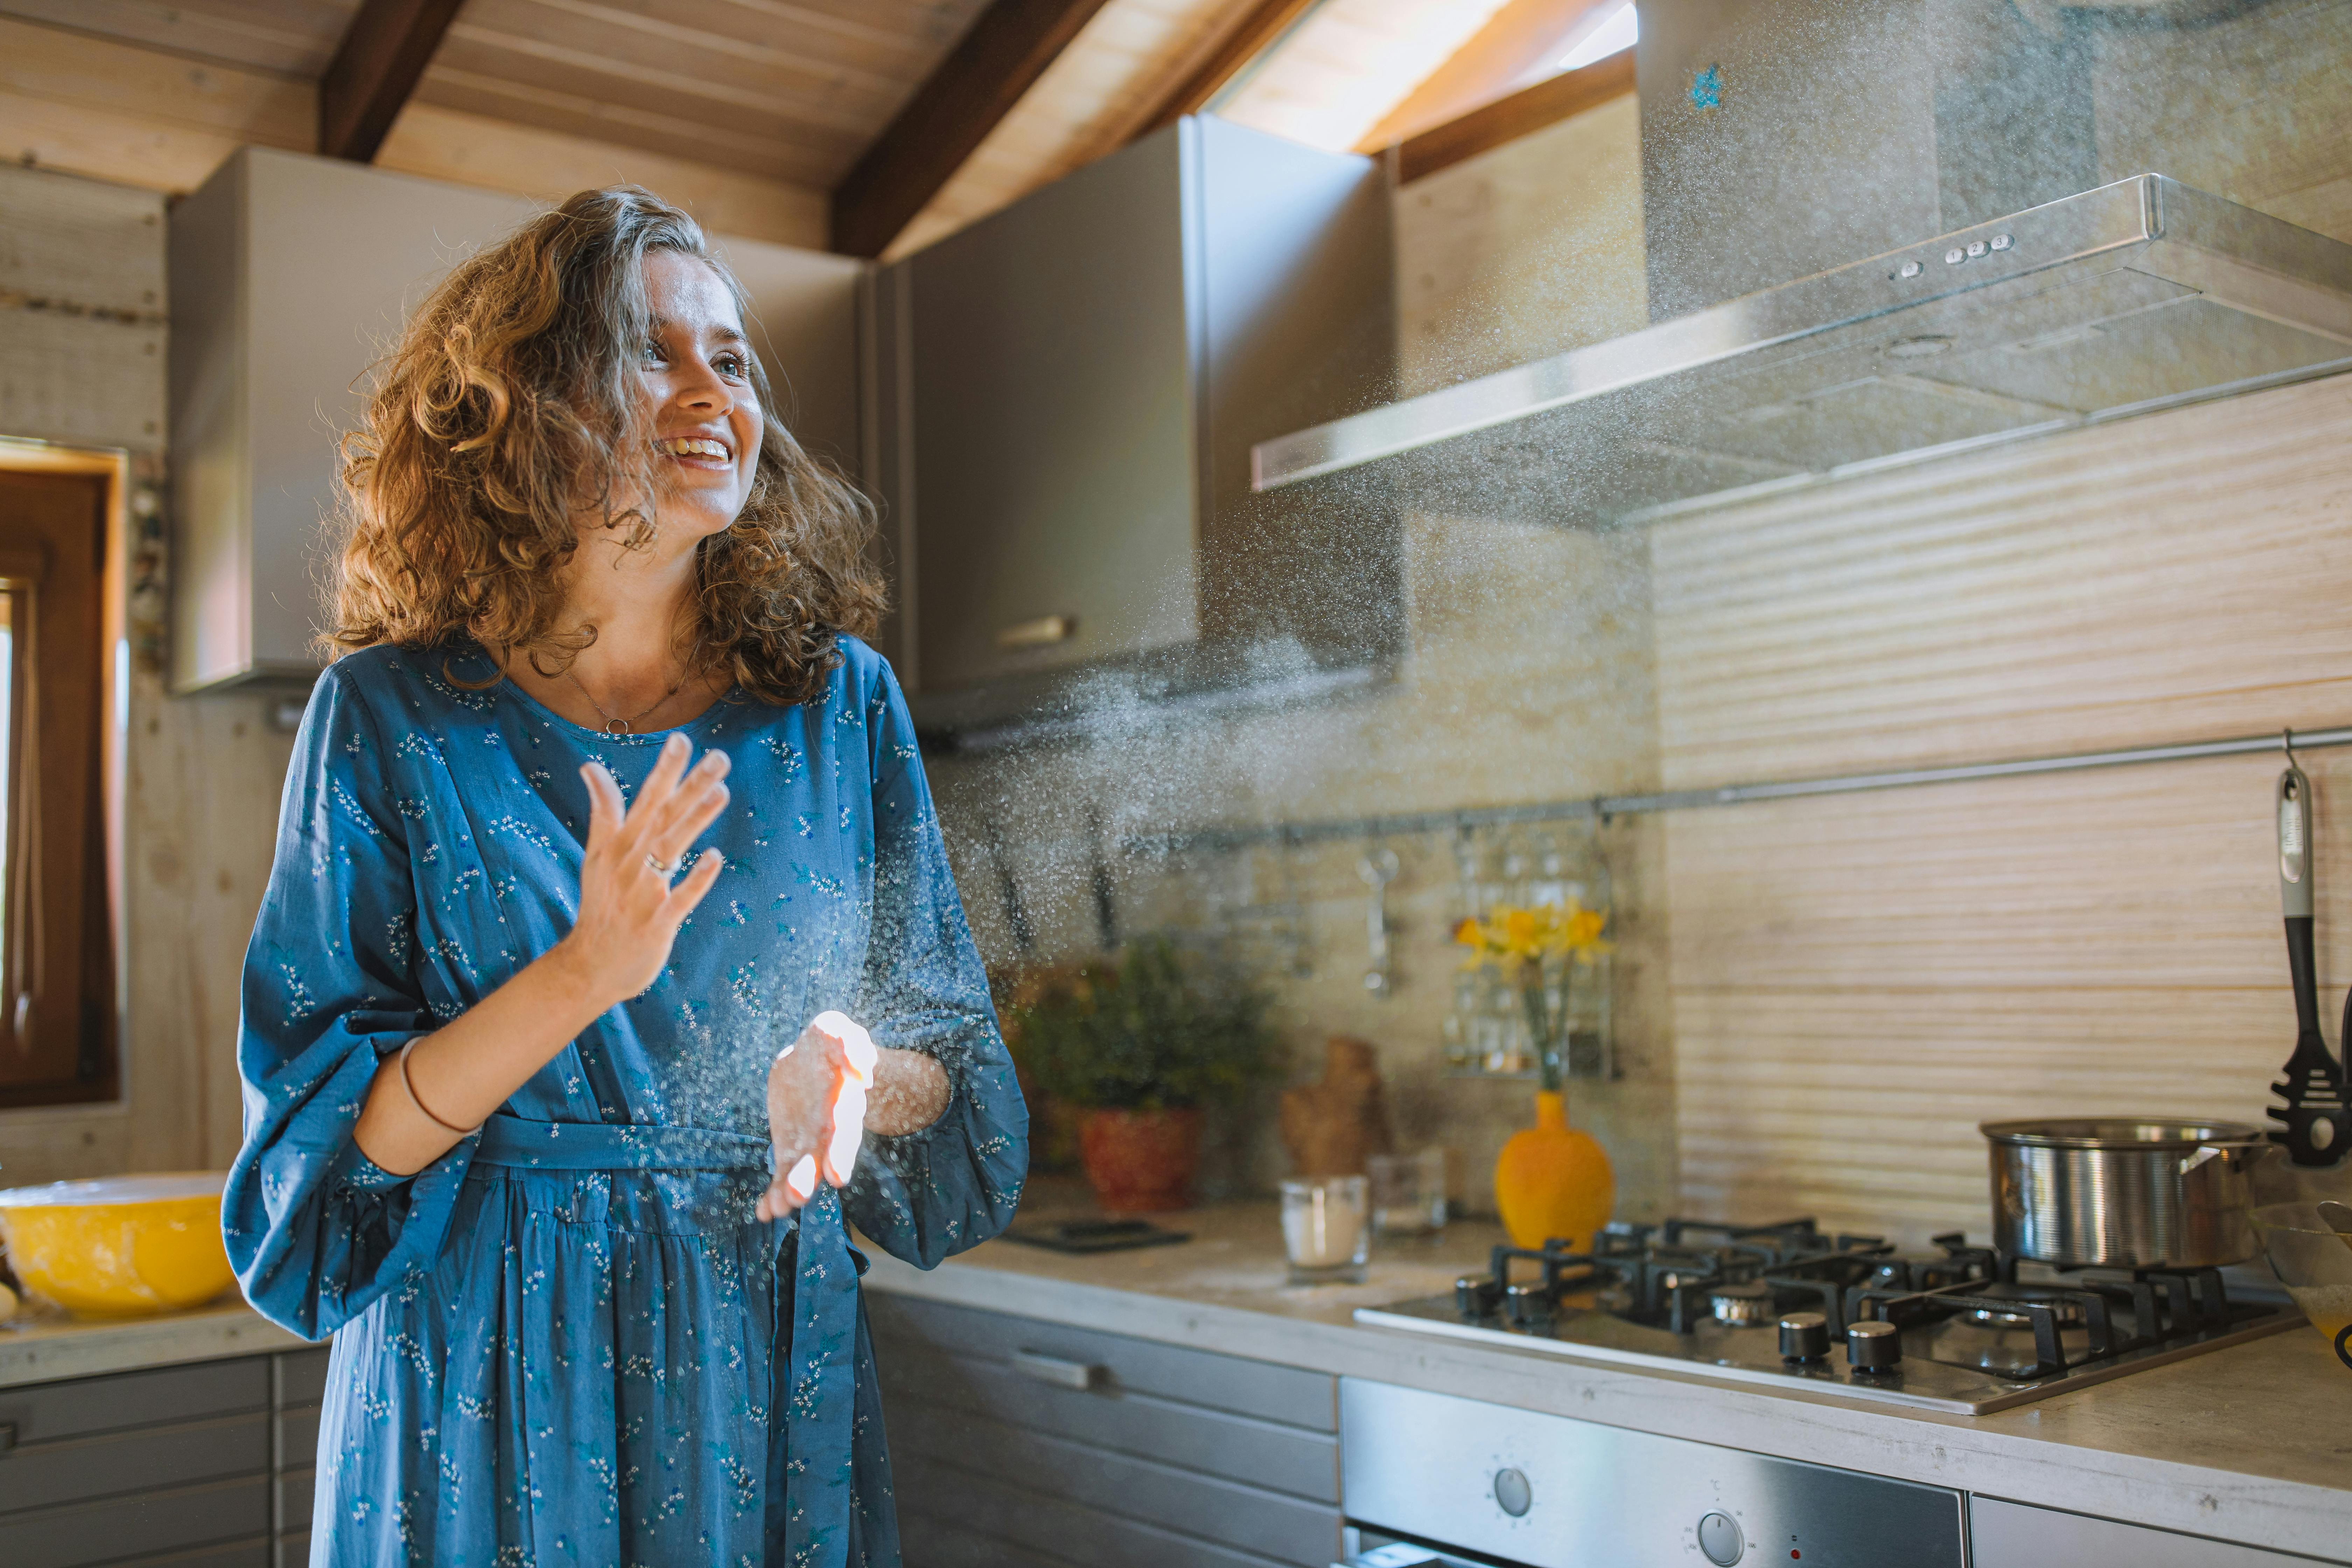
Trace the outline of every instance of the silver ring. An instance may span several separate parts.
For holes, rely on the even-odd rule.
[[[645,858],[648,867],[656,873],[665,878],[674,877],[683,866],[683,858],[677,861],[666,862],[654,854],[648,853]]]

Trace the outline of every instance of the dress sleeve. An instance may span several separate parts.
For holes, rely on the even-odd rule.
[[[223,1226],[229,1255],[247,1300],[268,1319],[310,1340],[331,1334],[415,1268],[432,1264],[442,1244],[475,1143],[471,1137],[413,1177],[394,1176],[360,1153],[352,1131],[382,1058],[438,1026],[415,976],[415,903],[405,833],[376,723],[333,667],[316,684],[296,742],[281,805],[274,863],[243,969],[238,1058],[244,1101],[244,1140],[223,1196]]]
[[[986,976],[961,905],[904,700],[885,666],[867,714],[874,781],[874,908],[859,1013],[879,1046],[928,1053],[944,1066],[951,1087],[949,1104],[931,1126],[898,1137],[870,1137],[844,1201],[857,1227],[894,1256],[925,1268],[995,1236],[1013,1216],[1027,1164],[1027,1113],[990,998]]]

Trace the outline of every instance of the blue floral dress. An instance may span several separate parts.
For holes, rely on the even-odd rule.
[[[245,966],[240,1049],[247,1133],[224,1200],[224,1231],[247,1299],[275,1322],[334,1345],[320,1442],[312,1563],[506,1565],[897,1564],[898,1552],[878,1399],[847,1221],[895,1255],[926,1268],[996,1233],[1012,1215],[1025,1165],[1025,1116],[949,868],[904,701],[884,660],[846,637],[823,702],[791,709],[732,700],[682,728],[697,744],[730,754],[732,803],[709,836],[729,860],[654,984],[571,1042],[475,1134],[415,1176],[394,1177],[359,1153],[352,1131],[380,1060],[487,994],[560,939],[574,919],[589,805],[579,764],[598,760],[633,794],[666,736],[610,737],[564,721],[502,680],[478,647],[366,650],[336,662],[316,685],[289,771],[274,868]],[[751,1211],[768,1177],[764,1078],[773,1053],[829,1006],[867,1024],[879,1045],[929,1052],[948,1068],[953,1098],[932,1127],[901,1138],[869,1138],[848,1189],[825,1189],[794,1221],[759,1224]]]

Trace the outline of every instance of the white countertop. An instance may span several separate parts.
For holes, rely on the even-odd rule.
[[[1760,1388],[1354,1324],[1353,1309],[1449,1290],[1456,1274],[1484,1269],[1486,1249],[1502,1237],[1493,1226],[1454,1225],[1441,1242],[1377,1255],[1363,1286],[1287,1287],[1273,1204],[1241,1204],[1165,1216],[1167,1226],[1193,1233],[1186,1245],[1077,1258],[997,1240],[926,1273],[878,1254],[865,1281],[868,1289],[1041,1319],[1423,1389],[2343,1562],[2352,1560],[2352,1381],[2319,1334],[2294,1331],[2171,1363],[2024,1406],[1975,1417]]]
[[[274,1325],[233,1296],[212,1306],[146,1318],[102,1321],[29,1314],[0,1325],[0,1387],[150,1368],[162,1365],[303,1348],[307,1342]]]
[[[1976,1417],[1853,1402],[1800,1390],[1770,1390],[1356,1325],[1353,1309],[1448,1290],[1455,1275],[1480,1268],[1501,1233],[1489,1225],[1455,1224],[1441,1241],[1378,1254],[1362,1286],[1287,1287],[1273,1204],[1243,1204],[1165,1217],[1195,1238],[1184,1245],[1080,1258],[998,1240],[926,1273],[875,1252],[868,1288],[1384,1382],[2344,1562],[2352,1561],[2352,1381],[2319,1334],[2288,1331],[2024,1406]],[[155,1318],[113,1321],[47,1319],[0,1325],[0,1387],[304,1346],[234,1299],[221,1305]]]

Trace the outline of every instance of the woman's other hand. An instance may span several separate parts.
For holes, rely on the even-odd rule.
[[[813,1197],[820,1178],[838,1188],[849,1180],[864,1134],[866,1091],[873,1086],[878,1054],[866,1031],[840,1012],[829,1010],[819,1015],[772,1065],[768,1084],[768,1103],[774,1153],[774,1177],[756,1207],[760,1220],[779,1219]]]
[[[590,994],[608,1007],[645,992],[667,964],[678,927],[713,886],[724,861],[717,849],[705,849],[682,880],[673,881],[694,841],[714,823],[729,801],[727,755],[710,749],[688,770],[692,747],[683,735],[672,734],[633,804],[625,801],[613,775],[598,763],[581,769],[591,796],[590,830],[583,863],[579,917],[557,948]]]

